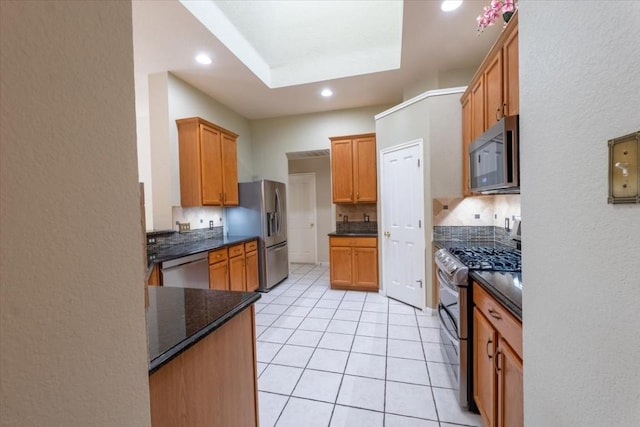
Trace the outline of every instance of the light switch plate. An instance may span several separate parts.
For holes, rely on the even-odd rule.
[[[623,136],[608,141],[609,151],[609,192],[608,203],[612,204],[629,203],[640,203],[640,131]]]

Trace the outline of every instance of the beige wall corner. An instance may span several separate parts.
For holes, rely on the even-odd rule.
[[[131,7],[130,1],[116,2],[3,2],[0,25],[0,72],[2,76],[0,95],[0,224],[1,230],[0,257],[0,340],[0,411],[3,426],[146,426],[150,425],[141,218],[136,154]]]

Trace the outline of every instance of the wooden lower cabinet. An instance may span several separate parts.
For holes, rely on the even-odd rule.
[[[498,383],[498,426],[523,426],[523,366],[522,361],[514,351],[503,339],[499,339],[497,355]]]
[[[245,243],[245,268],[246,290],[251,292],[252,291],[257,291],[259,287],[259,275],[257,249],[257,241],[253,241],[251,242]]]
[[[235,291],[246,291],[245,259],[244,254],[238,256],[229,258],[229,278],[230,290]]]
[[[474,328],[473,347],[473,389],[474,399],[486,427],[516,427],[523,426],[523,373],[522,350],[522,324],[509,313],[503,307],[478,285],[474,284],[474,299],[473,322]]]
[[[238,314],[222,326],[173,359],[149,377],[150,393],[151,421],[153,427],[181,427],[219,426],[254,427],[258,425],[256,352],[255,343],[254,308],[252,306]]]
[[[147,280],[147,285],[150,286],[160,286],[162,285],[160,268],[160,264],[155,264],[152,268],[152,270]]]
[[[229,290],[229,279],[228,264],[227,260],[228,258],[227,247],[218,249],[209,252],[209,285],[210,289],[219,290]]]
[[[240,291],[256,291],[259,286],[258,259],[257,252],[257,239],[249,242],[234,245],[209,252],[209,277],[210,289]]]
[[[362,290],[371,291],[378,291],[378,268],[377,237],[340,237],[330,236],[330,280],[332,289]]]

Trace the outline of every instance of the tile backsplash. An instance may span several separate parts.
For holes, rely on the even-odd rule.
[[[437,241],[450,241],[473,242],[498,242],[511,247],[517,247],[517,243],[510,238],[509,233],[504,227],[498,226],[435,226],[433,230],[433,239]]]
[[[486,196],[477,196],[464,198],[446,199],[433,199],[433,210],[434,226],[491,226],[504,227],[506,217],[511,220],[514,216],[521,216],[520,203],[520,195],[488,195]]]
[[[369,221],[377,222],[377,204],[374,203],[370,204],[336,204],[336,218],[337,222],[342,222],[345,216],[347,216],[349,222],[363,222],[365,213],[369,217]]]
[[[174,224],[173,229],[177,231],[179,229],[175,222],[186,223],[190,223],[191,230],[202,229],[209,229],[209,221],[213,221],[214,227],[223,227],[222,217],[223,219],[223,211],[221,207],[214,207],[210,206],[204,207],[197,207],[185,208],[177,206],[172,206],[172,224]]]

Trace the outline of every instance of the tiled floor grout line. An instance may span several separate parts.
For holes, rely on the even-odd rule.
[[[354,349],[357,338],[369,338],[372,346],[374,340],[380,339],[375,327],[370,335],[357,335],[362,324],[381,325],[377,320],[382,311],[372,307],[375,311],[365,311],[365,305],[370,304],[378,304],[382,302],[374,297],[369,300],[370,293],[366,293],[364,298],[350,299],[357,294],[346,291],[337,299],[326,299],[326,301],[337,301],[335,307],[316,307],[327,295],[330,288],[326,274],[327,266],[319,275],[313,274],[314,278],[310,281],[308,276],[315,268],[310,268],[300,274],[298,269],[295,270],[295,281],[286,283],[286,287],[274,297],[265,303],[262,309],[271,304],[287,306],[282,313],[278,314],[268,325],[260,325],[263,329],[260,336],[271,328],[275,328],[291,330],[290,334],[282,341],[261,341],[281,346],[268,362],[261,362],[264,366],[261,376],[270,365],[301,369],[300,376],[287,395],[270,391],[262,391],[264,393],[287,397],[276,419],[274,426],[280,421],[292,397],[332,405],[328,420],[328,425],[333,421],[337,406],[362,410],[382,414],[383,426],[387,421],[387,415],[391,415],[429,421],[442,426],[441,414],[436,403],[434,388],[445,390],[453,390],[445,386],[434,386],[431,372],[427,358],[426,344],[431,344],[431,349],[436,344],[440,344],[435,338],[431,341],[423,341],[432,336],[431,332],[424,337],[423,330],[440,329],[423,320],[424,326],[420,325],[419,314],[415,308],[411,308],[411,313],[399,307],[408,307],[387,298],[384,303],[387,309],[384,313],[386,334],[385,338],[383,402],[382,411],[348,404],[339,404],[338,399],[346,375],[361,378],[380,380],[374,373],[361,374],[357,373],[346,373],[352,356],[356,354],[379,358],[380,353],[375,353],[375,347],[366,347],[355,353]],[[408,342],[417,342],[420,346],[420,353],[426,370],[431,396],[435,411],[436,420],[391,412],[387,412],[387,383],[390,381],[388,375],[391,339]],[[309,371],[340,374],[341,376],[333,402],[309,397],[294,396],[295,390],[300,383],[304,374]],[[332,371],[309,367],[311,361],[318,350],[340,351],[346,353],[346,361],[341,371]],[[285,346],[293,346],[309,348],[313,349],[304,366],[287,365],[273,362],[283,350]],[[351,341],[348,350],[320,347],[322,341],[328,333],[351,336]],[[313,346],[291,343],[292,337],[299,332],[321,332]],[[323,320],[327,322],[322,331],[299,329],[306,319],[314,319]],[[333,321],[355,323],[355,329],[353,333],[341,331],[328,331]],[[284,316],[295,317],[302,319],[294,328],[273,325]],[[313,310],[319,308],[334,310],[330,317],[310,317]],[[293,307],[303,307],[308,309],[305,316],[286,314]],[[417,339],[406,338],[411,331],[401,329],[406,327],[417,328]],[[360,308],[352,311],[353,304],[346,306],[350,308],[340,308],[344,302],[361,303]],[[417,386],[425,386],[425,384],[416,383],[393,379],[394,383]],[[304,301],[304,305],[296,305],[307,298],[315,300],[313,305],[307,305],[310,301]],[[304,293],[324,289],[322,293],[309,296]],[[284,294],[291,289],[300,295],[293,297]],[[393,359],[417,360],[395,354]],[[288,302],[284,304],[276,300],[281,297],[288,297]],[[376,313],[368,317],[367,321],[363,320],[364,313]],[[448,421],[450,425],[468,426],[464,424]],[[353,318],[350,312],[358,312],[357,319]],[[433,363],[446,365],[446,363],[435,360]],[[392,329],[394,330],[394,338],[389,337]],[[385,296],[381,292],[375,295]],[[411,323],[408,316],[412,318]]]

